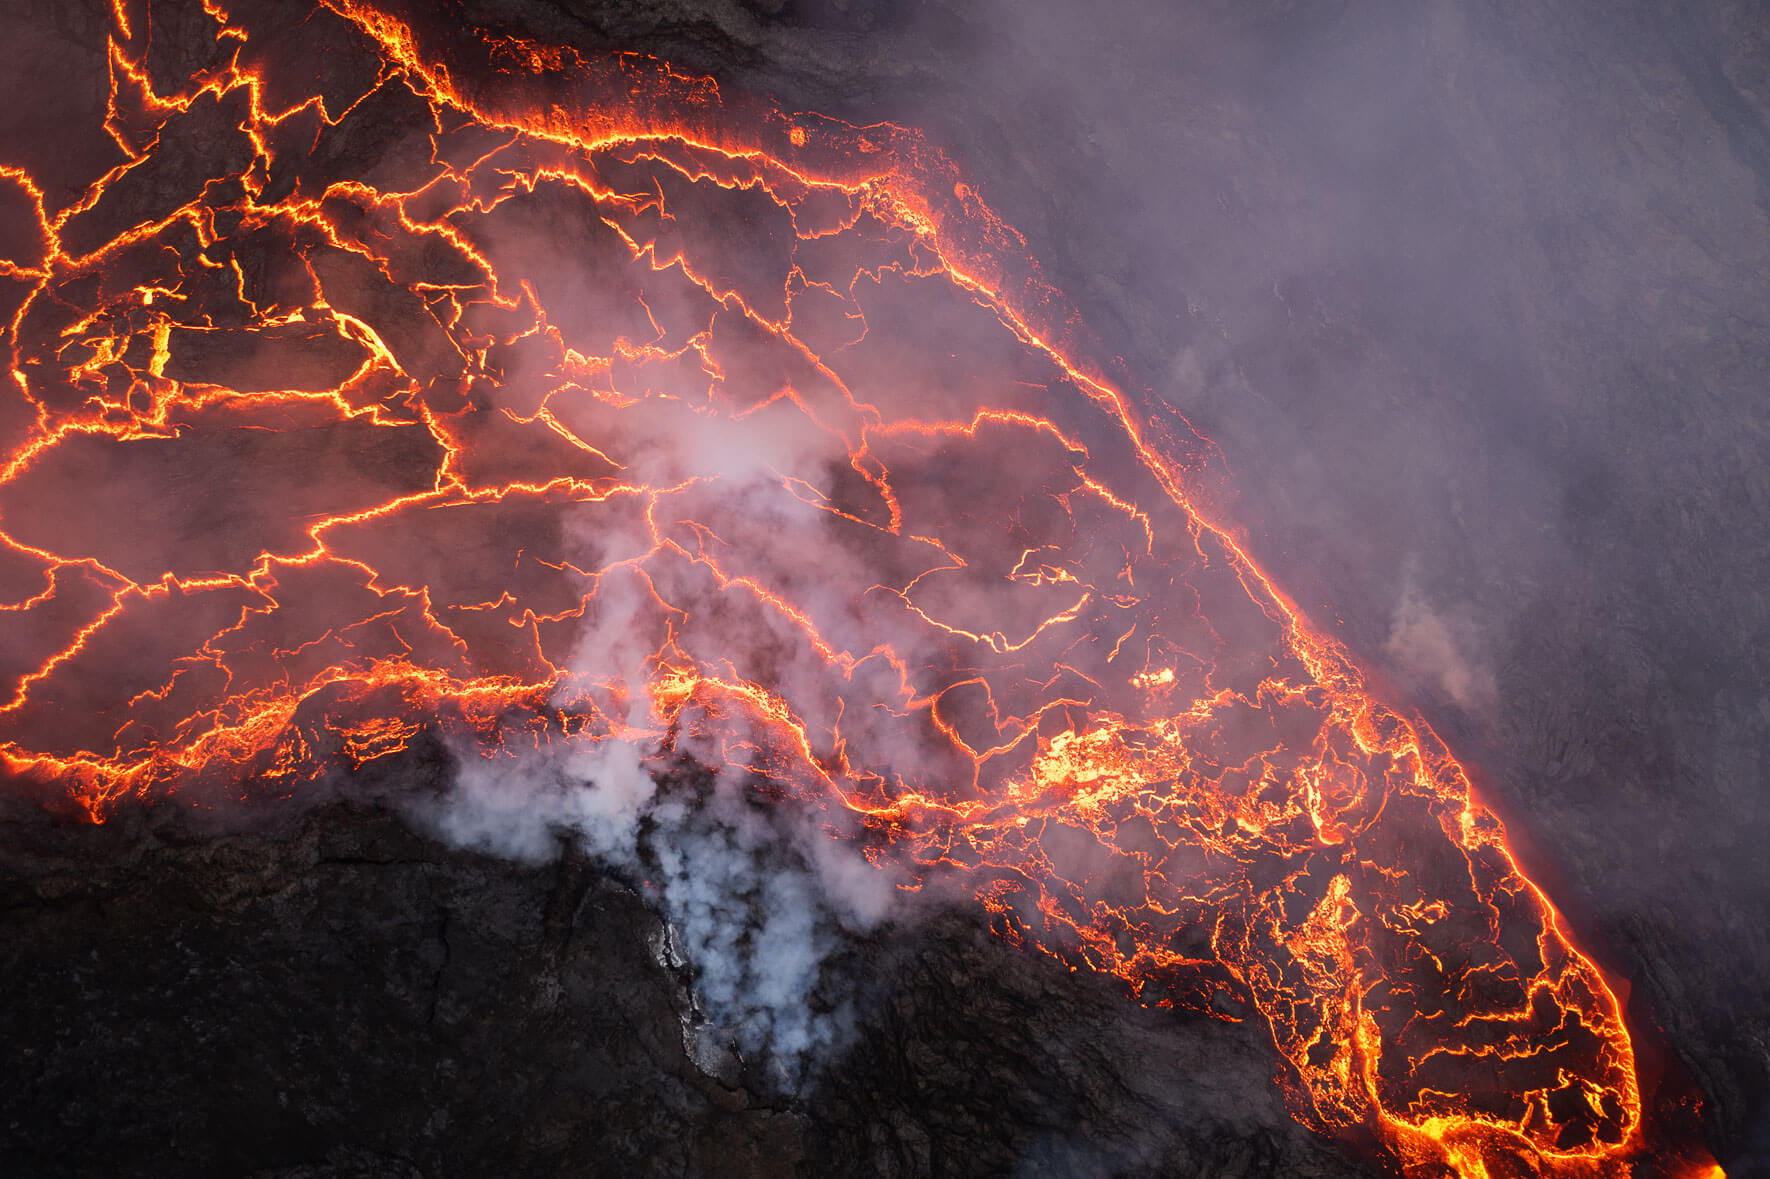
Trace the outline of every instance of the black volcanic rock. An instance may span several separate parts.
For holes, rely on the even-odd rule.
[[[857,1043],[800,1097],[783,1097],[739,1068],[721,1080],[698,1067],[684,1036],[695,1020],[685,972],[670,965],[662,922],[640,898],[567,849],[552,863],[531,867],[453,850],[419,836],[386,808],[342,801],[252,832],[221,833],[170,812],[126,812],[110,825],[45,827],[37,815],[3,828],[0,1043],[7,1044],[0,1171],[15,1176],[225,1175],[288,1179],[498,1175],[772,1176],[781,1175],[1358,1175],[1362,1169],[1288,1119],[1272,1084],[1272,1057],[1257,1027],[1143,1011],[1108,984],[992,940],[971,914],[951,914],[855,942],[838,965],[869,1001]]]

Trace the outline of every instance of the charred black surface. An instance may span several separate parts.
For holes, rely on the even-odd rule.
[[[860,1042],[805,1099],[770,1096],[764,1078],[704,1073],[684,1045],[695,1019],[686,970],[669,965],[663,925],[636,892],[603,878],[573,853],[536,867],[454,851],[419,836],[384,806],[346,800],[245,832],[222,833],[169,811],[129,813],[108,826],[46,828],[36,814],[5,824],[0,923],[0,1041],[7,1046],[0,1169],[13,1176],[242,1175],[295,1179],[483,1175],[1012,1175],[1352,1176],[1363,1170],[1288,1119],[1271,1084],[1271,1056],[1255,1028],[1166,1016],[1130,1006],[1108,985],[993,940],[967,912],[858,940],[832,968],[868,999]],[[408,757],[393,775],[406,791],[435,771]]]

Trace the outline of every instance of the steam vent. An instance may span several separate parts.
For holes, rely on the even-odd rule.
[[[1745,0],[1610,3],[882,0],[9,0],[0,13],[0,344],[0,1174],[438,1179],[455,1176],[1393,1176],[1408,1179],[1718,1179],[1770,1172],[1770,13]]]

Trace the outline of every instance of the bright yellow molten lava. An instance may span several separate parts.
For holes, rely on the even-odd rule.
[[[1308,622],[1190,490],[1202,446],[1173,412],[1142,408],[1087,360],[1073,314],[953,167],[908,130],[789,115],[633,56],[599,59],[463,30],[435,30],[394,6],[207,0],[203,7],[116,0],[101,172],[71,191],[34,158],[0,167],[0,190],[38,222],[0,261],[11,382],[0,426],[0,586],[8,631],[0,674],[0,748],[13,772],[63,784],[92,814],[200,778],[276,792],[398,752],[427,730],[490,756],[615,737],[740,768],[863,829],[870,854],[919,881],[948,872],[968,881],[1002,935],[1121,979],[1145,1003],[1261,1017],[1271,1030],[1297,1117],[1327,1132],[1362,1126],[1418,1174],[1622,1176],[1643,1147],[1634,1054],[1616,1000],[1433,733],[1375,699],[1348,654]]]

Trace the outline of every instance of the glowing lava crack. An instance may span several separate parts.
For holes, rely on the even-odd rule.
[[[1429,731],[1373,699],[1350,658],[1309,624],[1187,490],[1203,447],[1166,407],[1147,415],[1083,360],[1066,306],[947,162],[907,131],[784,114],[641,58],[591,60],[358,5],[117,0],[102,129],[5,160],[2,285],[11,383],[0,411],[1,742],[13,773],[60,784],[98,819],[124,799],[208,781],[273,792],[401,750],[424,728],[486,755],[613,738],[754,770],[759,786],[810,801],[911,881],[961,874],[1005,936],[1121,979],[1144,1003],[1258,1013],[1270,1026],[1297,1116],[1326,1132],[1361,1127],[1419,1173],[1620,1175],[1644,1148],[1633,1050],[1613,993],[1509,852],[1501,825],[1471,799],[1464,772]]]

